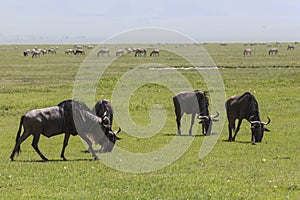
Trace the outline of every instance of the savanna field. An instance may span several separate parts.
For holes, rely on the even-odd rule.
[[[108,59],[106,55],[97,57],[97,50],[84,48],[85,55],[65,54],[65,49],[74,48],[73,45],[0,45],[0,110],[1,114],[0,127],[0,199],[300,199],[300,94],[300,44],[294,44],[295,50],[287,51],[287,43],[264,45],[229,44],[225,45],[215,44],[202,44],[200,48],[204,48],[213,60],[222,77],[227,98],[248,91],[255,95],[259,105],[261,120],[266,121],[269,116],[272,122],[267,126],[272,132],[266,132],[262,142],[252,146],[250,124],[244,120],[235,142],[227,142],[228,136],[227,119],[224,125],[216,144],[210,153],[203,158],[199,158],[199,153],[202,143],[208,136],[201,136],[200,126],[193,137],[193,142],[183,155],[166,167],[146,173],[129,173],[105,166],[100,160],[110,155],[99,154],[100,161],[94,161],[91,154],[85,152],[85,147],[78,136],[71,137],[65,153],[67,161],[61,161],[60,156],[63,140],[63,134],[49,138],[41,136],[39,143],[40,151],[51,161],[43,162],[31,146],[32,136],[21,145],[21,152],[12,163],[9,158],[15,144],[15,139],[21,116],[32,109],[54,106],[64,100],[72,99],[74,86],[78,71],[86,56],[90,56],[94,59]],[[146,127],[151,121],[148,110],[155,104],[160,104],[159,110],[163,107],[167,116],[164,127],[152,137],[135,137],[125,131],[118,134],[123,140],[117,141],[116,146],[130,152],[144,153],[162,149],[174,139],[185,141],[187,137],[178,137],[173,102],[174,92],[161,85],[150,83],[138,88],[132,92],[128,108],[132,119],[139,127]],[[154,63],[158,63],[175,69],[187,79],[194,89],[209,91],[202,76],[187,61],[171,52],[160,50],[160,56],[150,57],[148,52],[155,48],[161,48],[157,44],[115,45],[105,45],[112,52],[109,56],[117,59],[106,69],[96,85],[96,95],[94,102],[103,99],[111,100],[113,91],[120,78],[128,71],[139,65]],[[24,49],[57,47],[57,54],[47,54],[34,58],[22,56]],[[129,53],[116,58],[115,54],[116,50],[124,47],[139,47],[148,48],[147,56],[134,57],[134,53]],[[176,48],[185,48],[192,51],[196,44],[183,45],[166,44]],[[268,55],[268,50],[275,47],[279,50],[278,55]],[[252,48],[252,55],[243,56],[243,48]],[[190,124],[190,116],[185,115],[183,123]],[[132,165],[137,166],[142,165],[137,159]],[[119,125],[114,122],[113,126],[115,131]],[[188,135],[187,130],[183,130],[183,134]],[[87,103],[90,108],[94,105]],[[195,131],[198,123],[194,124]],[[212,66],[199,66],[205,68]]]

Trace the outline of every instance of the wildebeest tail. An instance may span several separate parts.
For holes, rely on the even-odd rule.
[[[23,115],[20,120],[19,128],[16,136],[16,143],[17,143],[20,137],[23,123],[24,117],[24,115]],[[19,154],[21,150],[20,148],[20,144],[19,146],[16,152],[18,153],[16,154]]]
[[[180,103],[176,95],[174,98],[173,96],[173,101],[175,109],[177,108],[180,109]]]

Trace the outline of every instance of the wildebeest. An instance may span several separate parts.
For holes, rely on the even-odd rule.
[[[110,55],[110,50],[108,49],[100,49],[97,54],[97,57],[104,55]]]
[[[243,55],[246,56],[247,55],[251,55],[252,51],[252,50],[248,48],[249,49],[244,49]]]
[[[82,49],[76,49],[74,52],[75,55],[80,55],[78,54],[82,55],[85,55],[85,51]]]
[[[159,56],[159,51],[160,53],[159,49],[155,49],[151,51],[150,56],[150,57],[155,56]]]
[[[117,57],[122,56],[125,52],[125,50],[124,49],[120,49],[116,51],[116,55]]]
[[[290,45],[288,45],[287,50],[289,51],[290,50],[294,50],[296,48],[294,46]]]
[[[146,56],[146,51],[147,53],[146,49],[141,48],[137,48],[135,52],[135,58],[137,56],[141,56],[142,55]]]
[[[258,104],[254,96],[249,92],[245,92],[245,93],[241,95],[233,96],[227,100],[225,104],[227,115],[228,122],[229,136],[228,141],[235,141],[236,136],[240,128],[243,119],[244,119],[248,120],[251,124],[252,137],[251,140],[254,145],[255,143],[256,142],[261,142],[264,134],[264,131],[271,131],[264,127],[271,122],[269,117],[267,123],[263,122],[261,122],[260,117],[258,106]],[[235,122],[237,118],[238,120],[238,124],[236,128],[235,127]],[[234,135],[232,138],[232,130],[234,130]]]
[[[75,51],[72,49],[66,49],[65,52],[67,54],[74,54]]]
[[[89,150],[92,154],[95,160],[99,158],[95,153],[92,147],[92,143],[98,144],[102,145],[102,152],[112,151],[115,142],[119,139],[114,132],[112,132],[109,125],[110,123],[107,115],[102,118],[96,116],[92,114],[87,106],[80,102],[72,100],[68,100],[60,103],[56,106],[28,111],[28,112],[21,117],[19,128],[16,138],[16,143],[11,155],[10,158],[13,162],[15,153],[19,153],[22,142],[31,135],[33,136],[32,146],[42,159],[44,161],[48,160],[40,151],[38,147],[38,142],[41,134],[47,137],[51,137],[60,134],[65,133],[65,134],[61,156],[62,160],[66,160],[64,154],[70,135],[78,135],[89,145]],[[24,129],[22,136],[20,135],[21,133],[22,125]]]
[[[47,53],[56,54],[56,50],[53,48],[49,48],[48,51],[49,52]]]
[[[39,56],[43,53],[42,52],[39,48],[39,50],[34,50],[31,52],[32,56],[32,58],[37,57],[41,57]]]
[[[209,116],[209,110],[208,108],[209,104],[208,99],[205,93],[199,90],[194,91],[182,92],[173,97],[173,101],[175,109],[176,121],[177,123],[178,135],[181,135],[181,119],[184,113],[188,114],[192,114],[191,121],[191,123],[189,131],[189,135],[193,134],[192,133],[192,127],[194,123],[196,113],[197,115],[198,113],[198,119],[202,120],[198,123],[202,123],[202,134],[206,135],[210,135],[212,122],[215,121],[218,116],[218,112],[217,114],[213,116]]]
[[[271,48],[268,52],[269,55],[273,54],[272,55],[274,54],[277,55],[278,51],[278,48]]]
[[[95,47],[91,45],[89,45],[88,44],[87,49],[93,49]]]
[[[25,57],[27,57],[31,51],[29,50],[31,49],[27,49],[23,51],[24,58]]]
[[[129,47],[128,47],[124,49],[128,52],[126,53],[129,53],[133,52],[133,49]]]

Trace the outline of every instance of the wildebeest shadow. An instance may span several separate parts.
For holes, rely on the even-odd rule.
[[[11,162],[15,162],[28,163],[43,163],[58,162],[73,162],[88,161],[94,161],[94,159],[92,158],[88,159],[84,158],[83,159],[79,158],[80,159],[69,159],[65,160],[61,159],[54,159],[46,161],[40,160],[15,160]]]
[[[182,134],[181,135],[175,134],[164,134],[164,136],[170,136],[175,137],[173,136],[184,137],[203,137],[207,135],[196,135]]]
[[[230,141],[232,142],[228,141],[228,139],[225,139],[221,141],[229,143],[235,143],[246,144],[250,144],[253,142],[249,141]]]

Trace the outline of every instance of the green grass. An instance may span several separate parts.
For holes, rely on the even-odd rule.
[[[0,199],[299,199],[300,195],[300,142],[299,126],[300,110],[300,67],[300,47],[291,52],[285,50],[286,43],[281,45],[278,56],[267,56],[267,46],[257,45],[255,55],[247,57],[242,56],[243,44],[229,44],[222,48],[217,44],[206,44],[205,47],[217,65],[224,81],[227,97],[247,91],[252,92],[258,100],[262,120],[266,120],[269,115],[272,121],[268,127],[272,131],[265,134],[262,144],[251,145],[250,125],[244,120],[236,142],[227,143],[228,131],[226,122],[216,145],[209,155],[202,159],[198,157],[200,148],[205,137],[195,137],[191,146],[179,159],[166,167],[153,172],[137,174],[123,172],[107,167],[101,162],[93,161],[91,155],[83,152],[84,147],[78,137],[71,137],[65,154],[69,161],[64,162],[59,158],[63,140],[63,134],[49,139],[42,136],[39,143],[40,149],[51,162],[40,162],[40,158],[31,146],[31,138],[27,139],[21,146],[22,151],[14,163],[10,161],[9,157],[14,145],[20,118],[27,110],[55,105],[63,100],[72,98],[75,77],[81,63],[85,57],[64,54],[63,50],[74,45],[59,45],[58,55],[47,55],[34,59],[30,57],[24,58],[22,54],[23,49],[33,48],[33,45],[23,46],[0,46],[0,110],[1,114],[0,127]],[[121,140],[117,142],[118,146],[130,152],[149,152],[162,148],[174,139],[173,135],[177,133],[172,100],[173,93],[166,88],[156,84],[147,84],[136,90],[130,100],[129,108],[131,116],[135,123],[143,127],[150,123],[149,108],[154,104],[161,104],[166,110],[167,120],[161,132],[150,138],[136,138],[125,132],[120,133]],[[136,58],[129,54],[118,59],[107,69],[97,86],[96,99],[104,98],[110,99],[115,85],[124,73],[136,66],[145,63],[163,63],[168,66],[188,66],[187,62],[171,53],[162,51],[159,58],[142,57]],[[195,89],[206,89],[206,85],[195,70],[179,70],[190,82]],[[190,115],[185,120],[189,123]],[[139,166],[143,163],[132,163]]]

